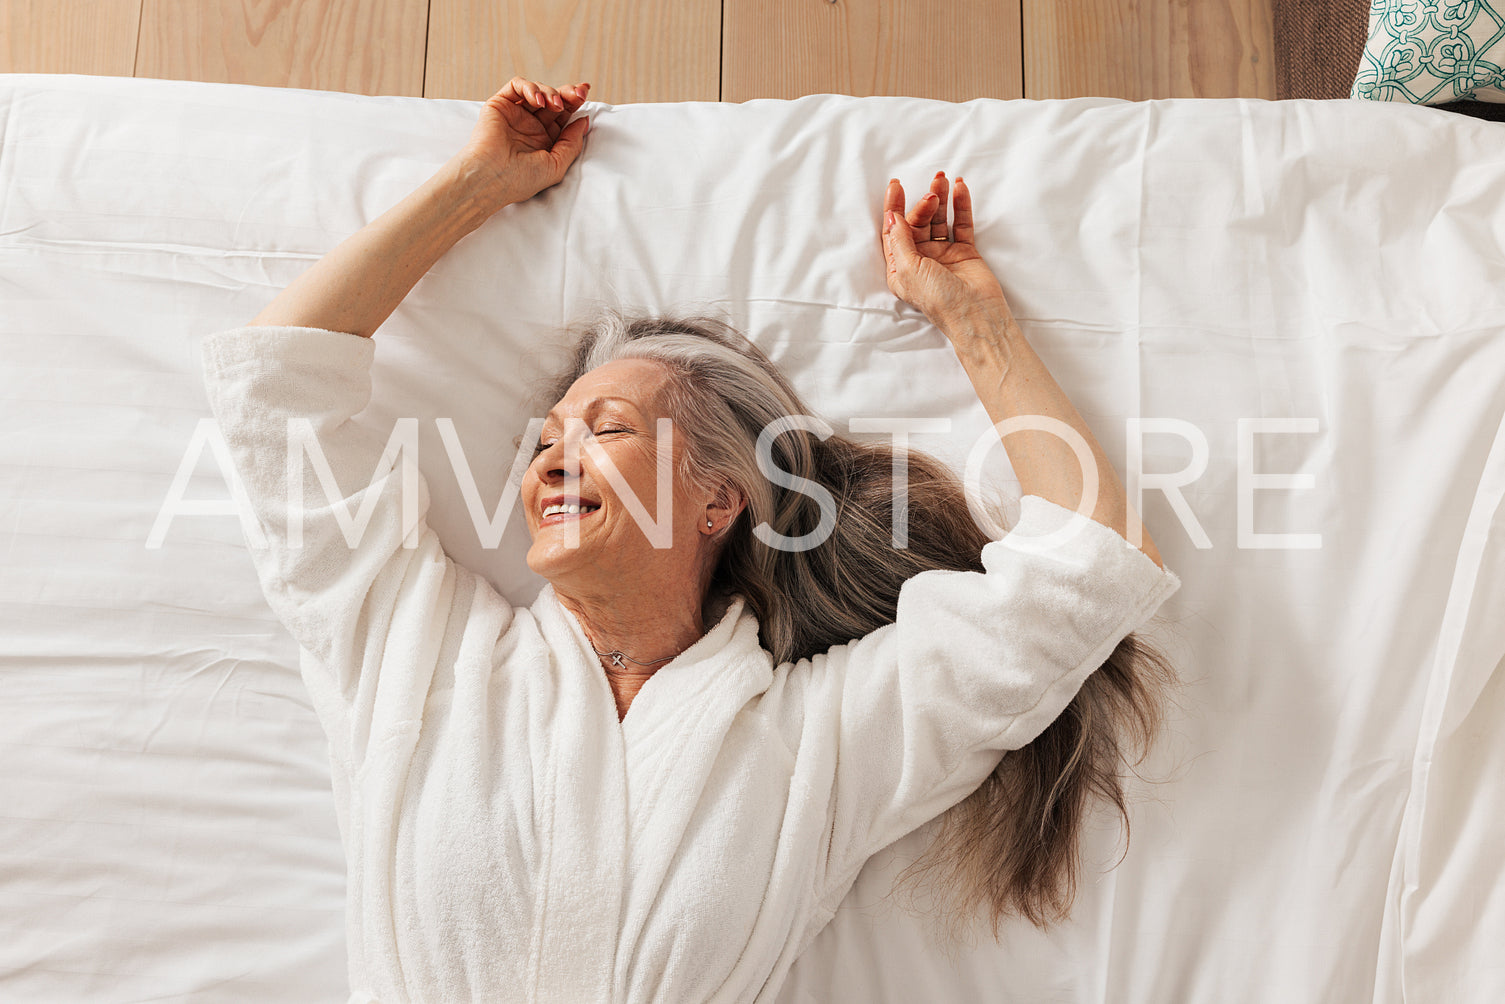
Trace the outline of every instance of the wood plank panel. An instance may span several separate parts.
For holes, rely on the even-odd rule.
[[[421,96],[428,0],[144,0],[135,76],[334,90],[354,93]]]
[[[963,102],[973,98],[1018,98],[1023,95],[1023,69],[1020,55],[1019,0],[727,0],[721,75],[721,101],[746,101],[753,98],[795,98],[812,93],[842,93],[846,95],[903,95]]]
[[[724,15],[722,100],[737,102],[758,98],[794,98],[815,92],[856,95],[904,95],[962,102],[977,97],[1010,99],[1023,96],[1020,0],[725,0]]]
[[[29,73],[71,73],[131,77],[135,59],[142,0],[0,0],[0,72]]]
[[[717,101],[721,21],[721,0],[431,0],[425,97],[485,100],[516,74],[556,86],[588,80],[592,85],[589,99],[615,104],[668,101]]]
[[[1220,98],[1243,97],[1275,99],[1272,20],[1269,0],[1143,0],[1134,4],[1118,0],[1023,0],[1025,97],[1036,99],[1102,96],[1135,100],[1180,97]]]

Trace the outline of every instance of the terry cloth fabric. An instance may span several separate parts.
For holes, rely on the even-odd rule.
[[[248,327],[207,335],[201,349],[209,400],[248,502],[251,553],[269,604],[301,646],[300,669],[329,742],[337,814],[348,863],[347,930],[351,1002],[498,1000],[593,1002],[772,1001],[794,959],[827,922],[869,856],[970,795],[1009,750],[1026,744],[1062,712],[1087,676],[1180,585],[1113,530],[1035,496],[1024,496],[1014,531],[983,549],[984,572],[926,571],[903,586],[895,623],[809,660],[776,666],[758,641],[758,621],[736,597],[707,634],[650,678],[619,723],[613,693],[578,622],[545,587],[530,608],[513,608],[482,578],[451,562],[424,519],[430,494],[416,468],[384,450],[386,438],[352,420],[370,401],[374,342],[351,334],[308,328]],[[308,419],[328,464],[328,494],[316,462],[287,465],[289,420]],[[403,524],[405,476],[412,512]]]

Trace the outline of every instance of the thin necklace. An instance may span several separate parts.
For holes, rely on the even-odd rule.
[[[646,666],[670,660],[675,656],[670,656],[648,662],[643,662],[631,658],[619,650],[604,652],[592,649],[599,657],[610,658],[614,666],[618,668],[625,668],[624,660]]]

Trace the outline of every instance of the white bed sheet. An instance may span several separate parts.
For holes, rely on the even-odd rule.
[[[1182,487],[1185,513],[1156,491],[1140,507],[1165,560],[1185,581],[1155,629],[1188,678],[1170,732],[1135,783],[1129,853],[1111,816],[1093,825],[1074,919],[1044,934],[1018,922],[953,960],[928,943],[923,922],[883,895],[931,831],[916,832],[871,860],[840,912],[791,972],[782,1001],[1167,1002],[1496,1001],[1505,998],[1505,728],[1505,214],[1505,129],[1434,109],[1351,101],[967,101],[817,95],[795,100],[586,107],[594,119],[583,158],[558,187],[501,213],[436,265],[377,335],[372,427],[417,414],[433,524],[452,554],[522,602],[536,591],[516,516],[494,549],[477,533],[434,418],[451,417],[488,514],[502,491],[535,379],[558,358],[559,332],[599,304],[716,310],[750,334],[838,428],[859,415],[950,416],[954,432],[912,440],[959,465],[987,422],[942,336],[885,289],[877,236],[884,183],[895,175],[917,196],[936,169],[966,176],[977,198],[978,243],[1006,288],[1026,334],[1126,477],[1129,417],[1176,419],[1205,438],[1205,470]],[[183,466],[186,499],[229,498],[211,450],[192,445],[209,412],[198,377],[197,338],[247,321],[310,263],[425,180],[469,135],[478,103],[104,77],[0,75],[0,846],[0,999],[23,1001],[336,1001],[344,996],[343,868],[322,737],[297,674],[296,647],[265,606],[236,519],[222,511],[157,520]],[[1143,469],[1175,473],[1200,460],[1185,436],[1146,434]],[[1240,547],[1240,514],[1255,533],[1321,534],[1320,549]],[[1239,420],[1311,420],[1300,430],[1251,436],[1241,489]],[[1001,450],[988,477],[1010,487]]]

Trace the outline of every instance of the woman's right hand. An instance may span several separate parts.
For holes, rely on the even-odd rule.
[[[559,89],[517,76],[484,103],[470,139],[455,157],[466,170],[481,179],[490,198],[499,206],[520,202],[559,182],[581,152],[589,122],[585,115],[565,124],[585,101],[590,84],[569,85]]]
[[[891,180],[886,191],[883,242],[887,283],[894,294],[919,310],[941,329],[1007,305],[1001,285],[974,245],[971,192],[961,177],[956,178],[955,218],[950,241],[946,238],[948,184],[943,171],[936,174],[929,191],[906,215],[904,189],[897,179]]]

